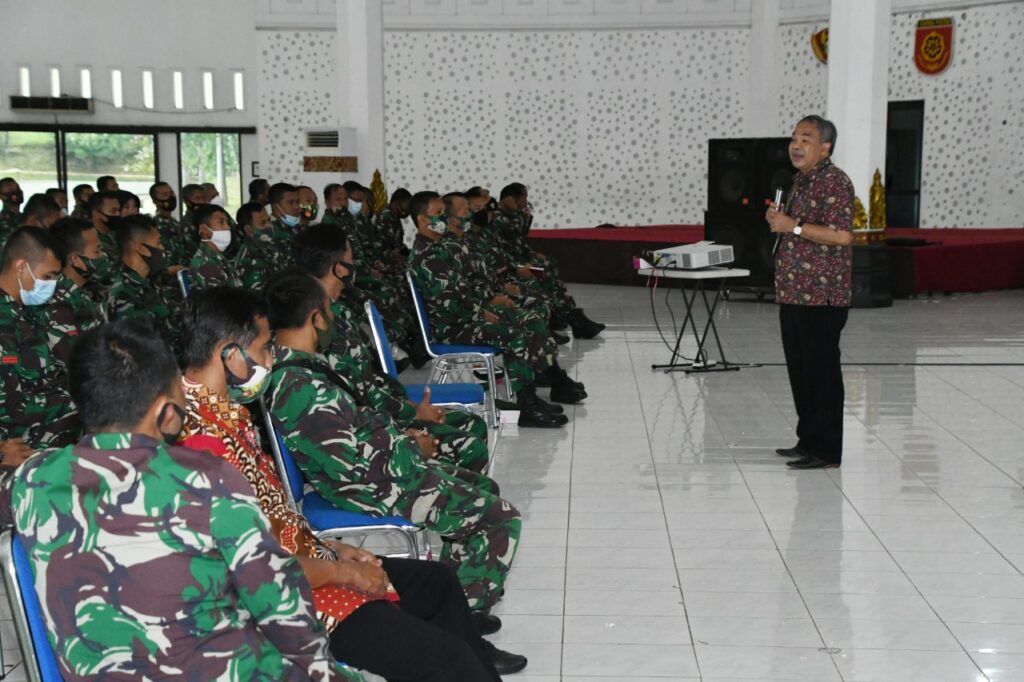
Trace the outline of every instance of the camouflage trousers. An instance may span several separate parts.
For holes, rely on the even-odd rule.
[[[414,490],[405,492],[392,511],[440,535],[444,543],[440,560],[454,568],[472,610],[486,609],[493,605],[500,595],[517,548],[522,524],[519,512],[510,503],[499,497],[497,484],[486,477],[436,460],[429,466],[419,486]]]
[[[415,420],[409,425],[413,428],[425,428],[434,439],[439,440],[438,451],[438,458],[443,461],[473,472],[482,472],[487,465],[489,458],[487,439],[487,425],[484,418],[471,412],[460,410],[446,410],[443,423],[428,422]]]
[[[544,261],[536,258],[533,264],[544,269],[544,274],[532,280],[536,288],[548,303],[554,317],[565,321],[577,306],[562,279],[556,263],[552,260]]]
[[[357,285],[369,299],[373,301],[380,313],[389,340],[407,352],[417,350],[422,344],[412,301],[403,280],[390,278],[385,275],[382,279],[369,276],[357,278]]]

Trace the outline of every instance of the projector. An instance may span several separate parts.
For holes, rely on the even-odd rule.
[[[689,270],[704,268],[732,263],[734,259],[733,248],[729,245],[720,245],[707,241],[702,241],[697,243],[656,250],[652,252],[656,267],[663,268],[685,269]]]

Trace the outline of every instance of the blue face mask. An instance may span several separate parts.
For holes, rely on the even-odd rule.
[[[350,199],[348,201],[348,210],[351,215],[354,216],[358,215],[361,211],[362,207],[362,202],[358,202]]]
[[[294,227],[300,224],[300,217],[286,214],[281,215],[281,220],[283,224],[289,227]]]
[[[35,277],[30,268],[27,269],[34,282],[32,289],[27,291],[22,288],[19,279],[19,290],[22,303],[27,306],[44,305],[53,297],[58,282],[57,279],[49,280],[41,280]]]

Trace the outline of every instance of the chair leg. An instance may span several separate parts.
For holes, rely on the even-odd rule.
[[[500,415],[496,405],[497,393],[497,384],[494,363],[495,361],[494,356],[488,355],[486,358],[486,364],[489,388],[488,391],[488,405],[491,415],[491,421],[494,428],[498,427],[500,423]],[[507,375],[505,378],[507,383]]]

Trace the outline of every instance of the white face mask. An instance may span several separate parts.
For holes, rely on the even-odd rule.
[[[212,231],[211,237],[205,241],[209,242],[220,251],[226,250],[230,245],[232,241],[232,234],[230,230],[219,230],[217,231]]]
[[[216,206],[223,207],[223,197],[219,194],[209,201],[209,203]]]
[[[361,211],[362,206],[362,202],[358,202],[348,198],[348,209],[350,214],[354,216],[358,215]]]
[[[43,280],[36,278],[31,268],[27,268],[28,272],[33,280],[33,287],[29,290],[25,290],[22,286],[19,278],[19,293],[23,304],[27,306],[42,305],[48,303],[53,296],[58,282],[58,279],[48,280]]]

